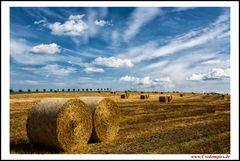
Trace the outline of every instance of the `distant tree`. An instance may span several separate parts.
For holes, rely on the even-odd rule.
[[[63,92],[66,90],[62,89],[62,93]]]
[[[37,90],[36,88],[36,92],[39,92],[38,88]]]
[[[70,89],[68,89],[68,92],[70,92]]]
[[[21,89],[19,89],[18,92],[23,92],[23,90]]]
[[[73,89],[73,92],[75,92],[75,89]]]
[[[10,93],[14,92],[14,90],[12,89],[10,89]]]
[[[88,91],[88,88],[85,90]]]
[[[92,89],[89,90],[92,91]]]
[[[54,91],[52,90],[54,89],[50,89],[50,92]]]
[[[81,90],[84,91],[84,89]]]
[[[97,88],[97,91],[99,91],[99,88]]]
[[[107,91],[109,91],[109,88],[107,88]]]
[[[76,90],[79,91],[80,91],[80,89]]]
[[[28,89],[28,92],[31,92],[31,89]]]
[[[46,92],[46,89],[43,89],[43,92]]]
[[[101,92],[103,89],[104,88],[101,88]]]

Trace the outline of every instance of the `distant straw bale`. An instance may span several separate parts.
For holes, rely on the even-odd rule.
[[[121,93],[120,97],[123,99],[128,98],[129,97],[129,93]]]
[[[168,102],[172,102],[172,95],[167,95]]]
[[[140,97],[140,99],[148,99],[149,98],[149,94],[141,94]]]
[[[167,102],[168,100],[166,96],[162,95],[160,96],[159,97],[159,102]]]
[[[159,98],[159,102],[172,102],[172,95],[160,95]]]

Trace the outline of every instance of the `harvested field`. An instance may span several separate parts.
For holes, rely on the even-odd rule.
[[[159,98],[160,94],[151,92],[148,99],[140,100],[140,93],[130,92],[129,99],[120,99],[121,91],[113,95],[109,92],[67,92],[51,93],[48,92],[44,93],[34,93],[12,94],[10,97],[10,152],[13,154],[17,153],[22,154],[27,154],[31,153],[38,154],[54,153],[79,154],[156,154],[230,154],[230,96],[225,96],[214,94],[201,94],[183,93],[183,98],[178,93],[170,93],[173,97],[172,102],[166,103],[159,102]],[[31,144],[27,136],[26,124],[29,111],[34,104],[43,98],[57,97],[72,98],[78,98],[84,96],[94,96],[109,97],[115,101],[118,106],[119,112],[120,127],[117,136],[115,140],[109,142],[91,143],[91,142],[84,146],[75,146],[64,151],[55,150],[45,146],[36,146]]]

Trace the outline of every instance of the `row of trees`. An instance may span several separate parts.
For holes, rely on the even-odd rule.
[[[69,92],[73,92],[88,91],[86,92],[91,91],[110,91],[113,89],[109,88],[99,88],[95,89],[89,88],[89,89],[87,88],[85,89],[66,89],[68,90],[62,89],[52,89],[46,90],[48,89],[43,89],[42,92],[48,92],[46,91],[53,92],[58,92],[62,91],[63,92],[67,91]],[[29,89],[26,91],[25,91],[21,89],[20,89],[16,91],[15,91],[12,89],[10,89],[10,92],[37,92],[41,91],[38,89],[34,90],[36,91]]]

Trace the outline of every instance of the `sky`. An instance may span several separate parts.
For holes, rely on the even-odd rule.
[[[110,88],[114,90],[165,91],[220,92],[230,92],[230,9],[225,7],[156,7],[152,8],[136,7],[94,7],[90,8],[82,7],[10,7],[10,88],[16,90],[21,89],[25,90],[30,89],[53,89],[57,88],[62,89]]]

